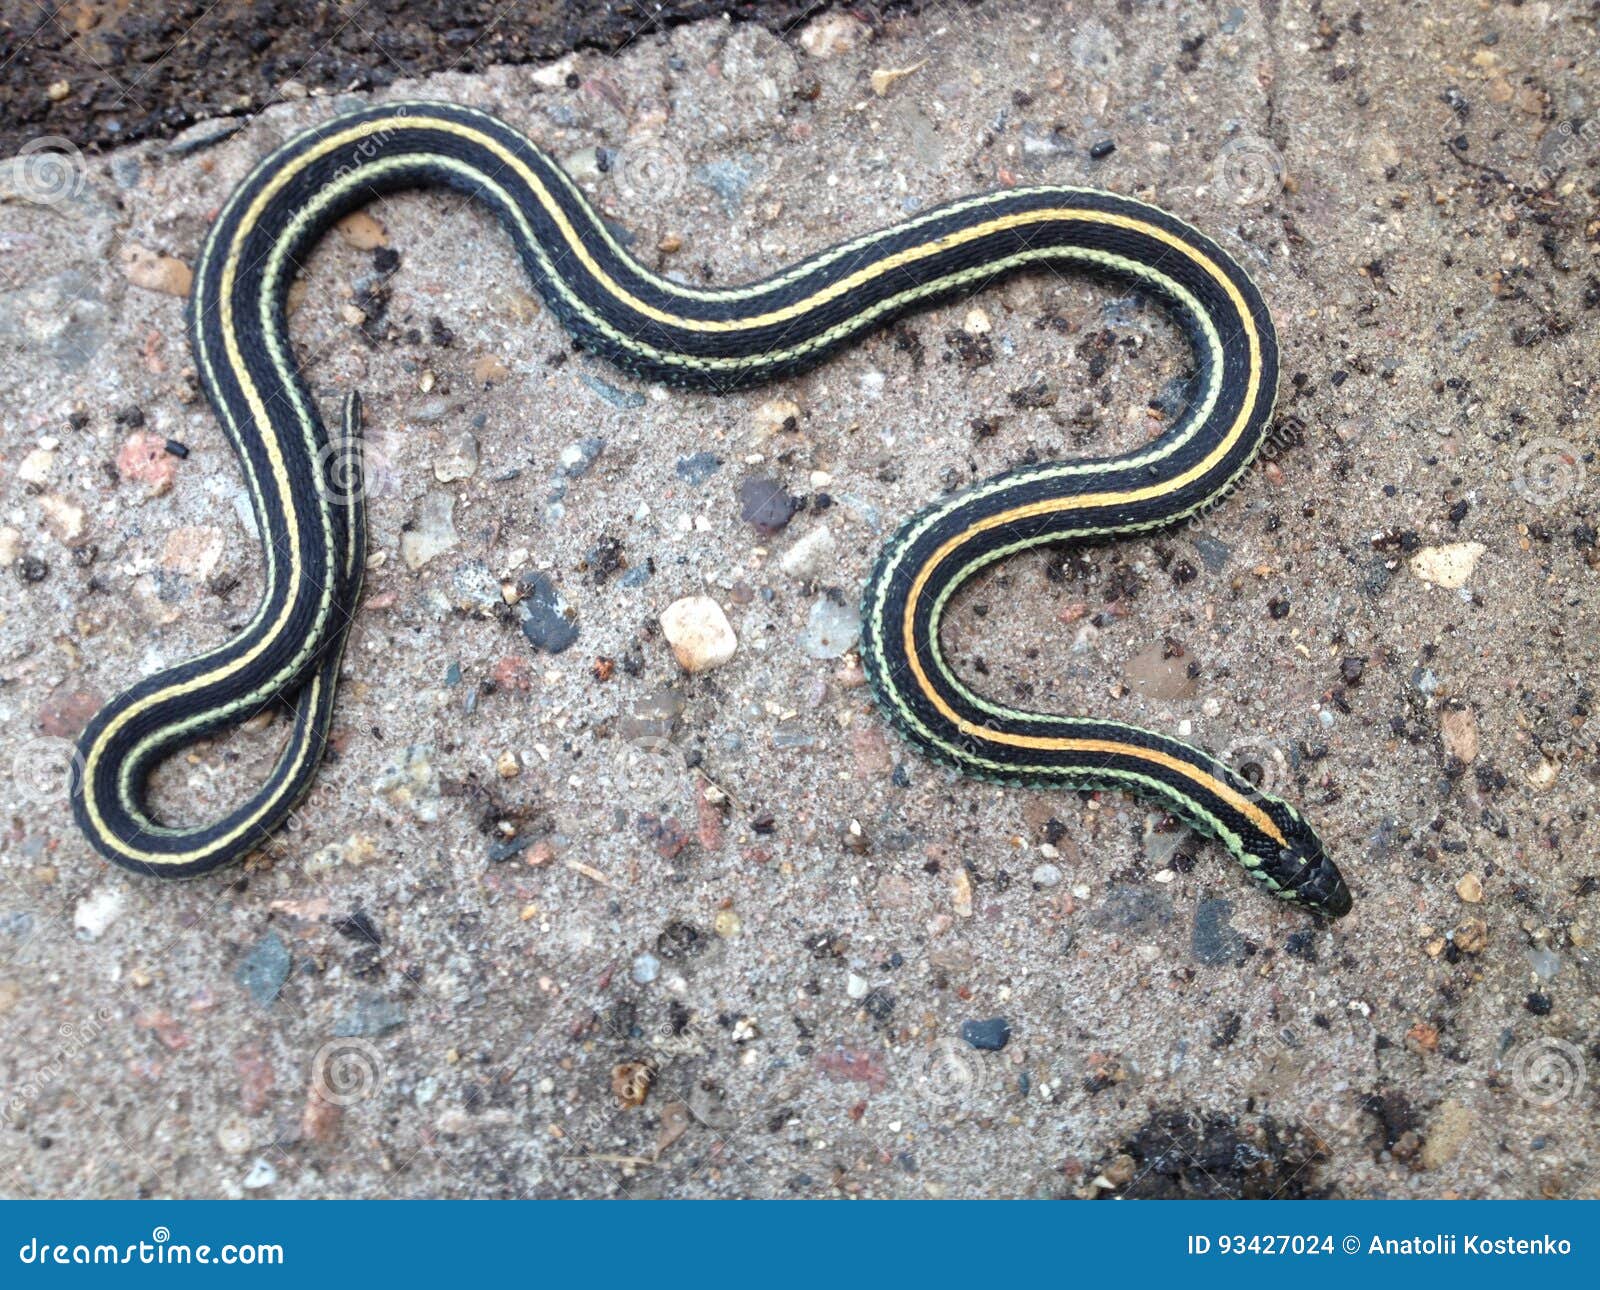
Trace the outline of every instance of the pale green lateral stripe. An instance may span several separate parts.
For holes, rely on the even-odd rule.
[[[667,294],[708,303],[749,299],[787,287],[814,272],[860,254],[883,239],[884,230],[876,230],[843,242],[779,275],[756,283],[718,288],[699,288],[655,273],[639,262],[619,243],[608,224],[597,215],[587,197],[565,171],[541,151],[560,185],[581,205],[595,234],[614,254],[632,264],[643,280]],[[1000,204],[1019,197],[1104,198],[1104,190],[1072,185],[1036,185],[1015,187],[952,202],[907,218],[895,226],[896,233],[923,228],[937,220]],[[1188,232],[1199,245],[1207,240],[1194,226],[1169,212],[1131,198],[1121,198],[1128,208],[1162,218]],[[491,115],[470,107],[457,109],[490,125],[499,125]],[[427,102],[392,104],[397,109],[409,107],[428,108]],[[426,127],[426,119],[415,119],[418,127]]]
[[[1182,432],[1159,448],[1107,466],[1090,462],[1050,465],[964,491],[928,511],[896,538],[895,551],[883,572],[869,617],[879,628],[873,635],[882,674],[890,671],[882,646],[885,602],[897,569],[920,538],[949,515],[1023,482],[1109,473],[1158,462],[1183,448],[1209,419],[1221,391],[1223,352],[1221,336],[1209,314],[1186,288],[1145,264],[1097,252],[1093,258],[1102,266],[1156,284],[1182,302],[1200,325],[1212,357],[1207,386],[1202,399],[1186,411]],[[947,601],[975,573],[992,563],[1053,538],[1023,541],[998,547],[965,564],[939,592],[930,617],[930,654],[944,682],[975,707],[1001,717],[1050,720],[1048,714],[1026,713],[1000,705],[973,692],[947,664],[937,630]],[[917,720],[896,689],[892,700],[904,719],[930,740],[945,746]],[[1129,526],[1083,527],[1065,537],[1104,536],[1129,532]],[[1150,522],[1150,527],[1164,526],[1204,506],[1206,498],[1181,514],[1164,515]]]
[[[289,250],[371,192],[417,181],[478,193],[505,224],[558,321],[577,339],[629,372],[649,372],[668,385],[708,388],[804,370],[844,343],[912,308],[1041,263],[1104,270],[1159,298],[1180,322],[1202,368],[1182,417],[1153,442],[1109,459],[1040,463],[983,481],[926,507],[895,532],[873,569],[860,652],[875,694],[897,732],[934,759],[988,782],[1126,791],[1163,806],[1222,843],[1265,888],[1336,917],[1350,909],[1350,893],[1309,825],[1286,803],[1238,787],[1244,781],[1200,749],[1121,722],[1029,711],[975,692],[947,659],[940,634],[953,599],[984,569],[1047,541],[1111,538],[1160,528],[1217,504],[1247,470],[1277,391],[1262,384],[1277,364],[1276,339],[1257,292],[1234,260],[1189,225],[1148,204],[1070,185],[1039,185],[964,198],[846,241],[751,284],[708,287],[676,282],[638,262],[574,181],[542,150],[485,112],[403,100],[326,121],[274,148],[228,196],[197,258],[192,333],[195,360],[221,427],[238,455],[265,553],[265,590],[242,631],[106,705],[81,741],[85,768],[74,775],[73,810],[91,841],[107,858],[143,873],[206,872],[257,847],[310,783],[330,729],[347,624],[332,619],[359,596],[364,512],[341,513],[318,478],[326,434],[296,361],[281,306],[298,265]],[[294,702],[297,720],[265,784],[211,825],[166,826],[147,819],[133,771],[212,726],[235,722],[279,696]],[[927,639],[901,639],[911,609],[926,612]],[[1083,246],[1041,241],[1048,228],[1082,230]],[[343,437],[359,435],[354,397],[346,401]],[[937,545],[945,564],[913,567]],[[326,565],[321,585],[304,585],[313,565]],[[291,535],[286,550],[271,538],[275,525]]]
[[[936,597],[930,615],[930,657],[945,682],[971,704],[998,717],[1048,722],[1057,719],[1053,714],[1025,711],[1009,708],[972,691],[947,663],[938,630],[947,603],[971,577],[992,563],[1058,538],[1052,537],[1003,545],[981,555],[959,569]],[[1131,534],[1165,527],[1204,509],[1214,497],[1232,488],[1249,467],[1247,460],[1218,490],[1189,508],[1150,520],[1142,527],[1086,527],[1075,530],[1067,536],[1071,539]],[[880,647],[876,652],[879,660],[885,659]]]
[[[451,156],[414,154],[371,161],[349,171],[338,182],[328,185],[300,210],[272,250],[264,276],[260,303],[263,327],[284,392],[293,399],[298,423],[313,460],[317,451],[309,417],[289,374],[292,370],[267,317],[287,256],[287,249],[310,224],[355,189],[395,172],[426,164],[449,170],[487,190],[510,215],[533,250],[548,282],[573,312],[619,347],[667,365],[730,371],[797,359],[829,345],[876,319],[922,300],[1045,258],[1079,260],[1153,280],[1169,281],[1146,266],[1121,256],[1077,248],[1042,247],[1025,251],[912,288],[804,342],[784,350],[739,357],[697,360],[641,343],[589,308],[557,272],[520,205],[502,186],[471,165]],[[175,722],[145,738],[125,766],[133,764],[158,743],[189,732],[216,715],[232,715],[258,706],[278,693],[306,664],[323,632],[332,601],[331,587],[325,583],[319,596],[313,632],[287,665],[230,705]],[[1126,464],[1138,465],[1158,460],[1177,448],[1180,439],[1158,453],[1146,454]],[[1069,474],[1094,468],[1069,464],[1043,473]],[[131,776],[125,770],[119,786],[131,803]],[[295,514],[292,497],[279,495],[291,523]],[[1205,327],[1211,324],[1196,303],[1194,312]],[[1218,389],[1209,389],[1206,406],[1214,402]],[[226,649],[225,645],[202,656],[208,659]]]
[[[1252,871],[1259,862],[1243,850],[1243,840],[1212,813],[1205,811],[1195,799],[1176,795],[1171,785],[1136,772],[1083,764],[1070,768],[999,762],[962,751],[957,763],[961,772],[972,777],[1002,784],[1013,784],[1030,780],[1056,785],[1065,784],[1091,791],[1108,788],[1125,792],[1129,783],[1142,787],[1144,798],[1168,802],[1182,801],[1184,810],[1201,823],[1196,827],[1219,840]],[[1142,729],[1113,722],[1097,722],[1102,725],[1115,726],[1130,734],[1146,734]]]

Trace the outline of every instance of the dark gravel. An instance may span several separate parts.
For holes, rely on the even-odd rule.
[[[735,21],[758,21],[778,33],[833,5],[827,0],[659,0],[641,4],[602,0],[460,0],[442,7],[415,0],[367,0],[354,6],[326,0],[230,0],[126,6],[91,0],[75,6],[17,4],[0,13],[0,155],[10,155],[35,136],[56,135],[93,149],[154,137],[168,137],[203,118],[251,113],[280,98],[284,82],[292,80],[309,89],[368,89],[442,70],[473,71],[495,64],[549,60],[579,47],[615,51],[666,27],[726,13]],[[919,8],[921,0],[868,0],[847,7],[870,23]],[[52,100],[49,87],[64,81],[66,96]]]

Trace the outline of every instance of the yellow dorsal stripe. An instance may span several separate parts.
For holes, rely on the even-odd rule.
[[[1234,283],[1211,260],[1180,240],[1167,238],[1174,248],[1195,262],[1223,287],[1235,308],[1250,349],[1248,386],[1238,414],[1228,431],[1204,459],[1175,478],[1125,492],[1102,492],[1041,500],[987,515],[940,545],[920,567],[907,596],[901,622],[902,644],[918,689],[943,717],[964,735],[989,743],[1040,751],[1112,754],[1150,762],[1182,775],[1229,804],[1280,846],[1288,845],[1280,830],[1260,807],[1223,782],[1189,762],[1152,749],[1111,741],[1021,735],[970,722],[960,717],[928,677],[915,641],[914,623],[919,603],[934,569],[953,552],[983,533],[1026,518],[1100,506],[1133,503],[1167,494],[1208,473],[1226,456],[1247,427],[1260,393],[1261,362],[1260,339],[1252,315]]]

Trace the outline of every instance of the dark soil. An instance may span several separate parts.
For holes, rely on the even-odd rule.
[[[780,33],[833,6],[829,0],[460,0],[437,6],[417,0],[236,0],[142,3],[138,0],[77,0],[61,5],[5,0],[0,6],[0,156],[16,152],[29,138],[55,134],[89,150],[174,133],[203,118],[250,113],[279,98],[285,81],[328,90],[367,89],[442,70],[472,71],[489,65],[548,60],[580,47],[612,52],[665,27],[725,13],[735,21],[758,21]],[[921,0],[866,0],[846,6],[864,20],[879,24],[890,13],[915,11]],[[50,89],[65,82],[66,95],[52,100]]]
[[[1325,1147],[1312,1135],[1294,1125],[1281,1125],[1269,1116],[1248,1122],[1205,1112],[1168,1109],[1158,1111],[1121,1147],[1121,1154],[1132,1159],[1133,1176],[1113,1194],[1130,1199],[1311,1199],[1329,1196],[1331,1189],[1317,1185],[1317,1167],[1325,1160]],[[1102,1173],[1113,1162],[1101,1162]]]

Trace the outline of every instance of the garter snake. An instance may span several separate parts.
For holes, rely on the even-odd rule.
[[[950,596],[985,565],[1044,542],[1105,540],[1165,527],[1224,498],[1247,467],[1267,433],[1277,386],[1276,337],[1262,297],[1238,264],[1210,240],[1161,209],[1091,189],[1038,185],[958,200],[841,244],[748,286],[686,286],[646,269],[630,254],[565,173],[520,132],[475,109],[421,102],[372,106],[307,129],[262,160],[224,203],[198,256],[187,314],[199,380],[242,465],[265,555],[264,593],[250,621],[225,643],[137,682],[98,711],[81,736],[70,789],[75,819],[101,855],[135,872],[173,877],[203,874],[264,844],[309,787],[326,745],[344,642],[359,594],[365,550],[357,401],[352,397],[334,434],[326,430],[289,349],[285,302],[301,256],[332,222],[386,191],[442,185],[471,195],[495,213],[548,306],[578,345],[638,377],[684,387],[724,391],[799,373],[899,314],[1034,265],[1071,265],[1128,280],[1166,305],[1187,334],[1196,357],[1190,406],[1157,440],[1124,455],[1024,466],[948,496],[911,517],[884,548],[865,586],[861,662],[890,723],[921,752],[962,772],[1005,783],[1127,791],[1164,807],[1224,845],[1272,894],[1333,917],[1348,911],[1351,897],[1313,829],[1296,810],[1198,748],[1121,722],[1014,710],[970,690],[945,661],[938,636]],[[146,804],[146,779],[164,756],[275,705],[292,713],[289,739],[262,787],[221,819],[193,827],[158,823]]]

